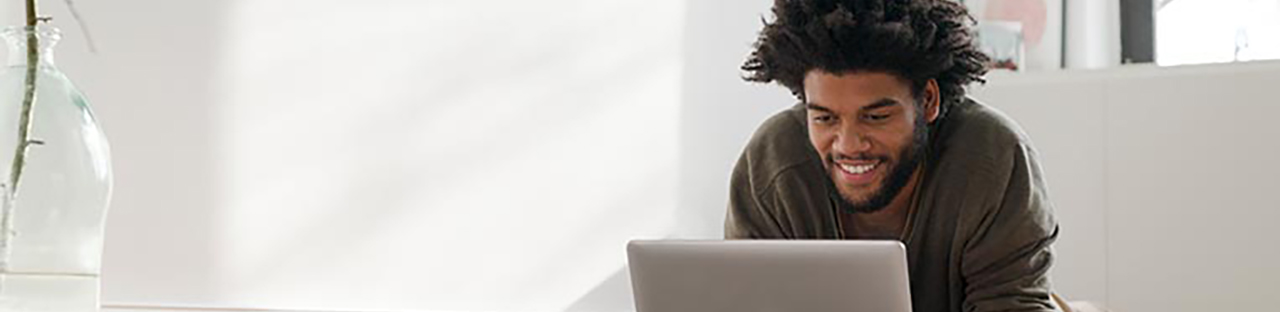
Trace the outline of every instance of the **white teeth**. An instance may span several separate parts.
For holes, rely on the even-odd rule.
[[[845,171],[852,174],[862,174],[867,172],[875,168],[877,164],[857,165],[853,165],[839,164],[840,168]]]

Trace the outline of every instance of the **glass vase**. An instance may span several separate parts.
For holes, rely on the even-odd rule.
[[[0,282],[0,312],[73,312],[98,310],[99,278],[105,218],[112,186],[112,176],[108,144],[85,99],[64,74],[54,66],[52,48],[61,35],[55,27],[9,27],[1,33],[10,46],[8,65],[0,74],[0,207]],[[33,34],[38,43],[38,64],[33,72],[28,70],[28,43]],[[34,80],[33,102],[25,106],[28,81]],[[28,122],[23,123],[24,107],[30,107]],[[20,131],[24,124],[29,127],[25,140]],[[24,153],[19,145],[24,141],[29,142]],[[14,171],[20,167],[20,173],[15,180]],[[23,155],[21,163],[14,160]]]

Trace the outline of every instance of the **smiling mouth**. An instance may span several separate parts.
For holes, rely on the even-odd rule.
[[[860,175],[865,174],[873,170],[879,166],[880,162],[874,162],[876,163],[864,164],[860,165],[842,164],[837,164],[838,168],[846,173],[853,175]]]

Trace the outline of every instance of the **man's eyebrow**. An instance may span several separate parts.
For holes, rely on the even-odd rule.
[[[805,105],[807,109],[812,110],[820,111],[828,113],[832,113],[834,112],[830,109],[811,102],[806,102]]]
[[[875,110],[876,109],[892,106],[901,104],[899,102],[893,99],[888,98],[884,98],[877,101],[869,105],[860,108],[861,111]],[[805,102],[806,109],[820,111],[828,113],[835,113],[832,109],[810,102]]]
[[[861,111],[865,111],[877,109],[897,105],[901,104],[897,101],[889,98],[885,98],[877,101],[869,105],[865,106],[860,109]]]

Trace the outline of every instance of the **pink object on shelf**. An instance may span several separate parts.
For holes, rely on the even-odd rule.
[[[989,0],[986,4],[984,15],[984,19],[991,20],[1012,21],[1021,23],[1025,42],[1031,47],[1038,46],[1042,39],[1045,31],[1047,18],[1047,7],[1044,0]]]

